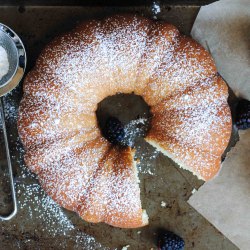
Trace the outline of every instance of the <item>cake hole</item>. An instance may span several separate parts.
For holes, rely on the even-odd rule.
[[[104,137],[114,144],[122,146],[128,146],[133,147],[137,139],[145,136],[147,132],[150,127],[150,123],[151,117],[150,108],[147,104],[142,97],[134,94],[116,94],[116,95],[107,97],[99,103],[96,113],[99,127]]]

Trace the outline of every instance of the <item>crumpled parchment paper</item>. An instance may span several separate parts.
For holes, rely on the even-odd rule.
[[[240,140],[236,145],[229,153],[222,165],[222,169],[217,177],[206,183],[196,192],[192,195],[188,202],[191,205],[238,247],[241,249],[250,250],[250,129],[244,131],[240,131]]]
[[[212,4],[202,7],[196,19],[191,32],[192,37],[204,46],[212,55],[215,61],[218,71],[229,85],[237,96],[250,100],[250,19],[250,0],[221,0]]]
[[[191,197],[188,202],[191,205],[238,247],[243,250],[250,250],[250,129],[247,130],[239,132],[240,139],[234,148],[231,149],[222,165],[222,169],[218,175],[212,180],[206,183],[196,192]],[[219,72],[237,96],[250,100],[250,0],[221,0],[221,1],[202,7],[194,24],[191,35],[206,48],[209,50],[215,60],[217,68]]]

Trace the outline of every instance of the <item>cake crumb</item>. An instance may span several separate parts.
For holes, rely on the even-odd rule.
[[[153,172],[149,169],[147,173],[151,175],[154,175],[154,173],[151,173]]]
[[[131,245],[127,245],[123,247],[122,250],[127,250],[130,246]]]
[[[165,208],[167,204],[166,202],[162,201],[161,202],[161,207]]]
[[[192,194],[194,194],[197,190],[195,188],[192,190]]]

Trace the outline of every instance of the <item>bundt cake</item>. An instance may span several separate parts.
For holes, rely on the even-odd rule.
[[[227,103],[228,91],[226,84],[216,71],[215,65],[209,53],[193,40],[180,34],[176,27],[170,24],[153,21],[142,17],[126,15],[119,15],[100,20],[93,20],[82,23],[72,31],[55,39],[43,50],[33,70],[27,74],[24,84],[24,93],[20,106],[18,122],[19,135],[26,151],[25,158],[26,165],[37,175],[44,190],[58,203],[65,208],[76,212],[85,220],[91,222],[104,222],[117,227],[130,228],[145,226],[148,222],[147,214],[141,207],[139,183],[134,158],[134,150],[129,147],[121,147],[112,144],[104,138],[98,127],[96,112],[97,106],[104,98],[120,93],[134,93],[143,97],[151,108],[152,118],[151,127],[145,139],[184,168],[191,171],[203,180],[210,180],[220,170],[221,156],[228,143],[231,132],[231,114]]]

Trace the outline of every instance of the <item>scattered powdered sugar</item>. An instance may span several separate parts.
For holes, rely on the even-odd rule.
[[[137,168],[139,173],[144,174],[155,175],[156,170],[155,167],[158,155],[160,154],[160,151],[146,143],[145,143],[143,139],[139,139],[138,141],[137,139],[135,146],[136,150],[136,154],[135,157],[137,161]]]
[[[160,5],[158,1],[153,1],[152,8],[152,12],[154,20],[155,19],[157,19],[157,16],[161,11]]]
[[[14,97],[12,92],[10,93],[9,93],[3,97],[4,113],[6,121],[7,121],[12,125],[16,123],[18,114],[18,104],[15,98],[15,95]],[[0,123],[1,125],[1,120]]]
[[[138,119],[130,121],[128,124],[126,124],[124,128],[125,136],[123,140],[125,144],[131,147],[133,147],[137,138],[140,137],[144,137],[148,128],[150,120],[146,118],[138,118]]]
[[[27,209],[29,214],[29,219],[35,218],[43,221],[45,226],[42,230],[46,230],[50,235],[55,236],[58,234],[62,234],[64,235],[71,231],[74,227],[70,220],[66,216],[59,205],[54,202],[51,198],[44,193],[39,184],[34,183],[32,184],[21,184],[17,186],[17,194],[20,194],[24,196],[21,203],[19,200],[18,204],[20,209]]]
[[[9,69],[9,64],[7,52],[1,45],[0,48],[0,80],[8,73]]]

